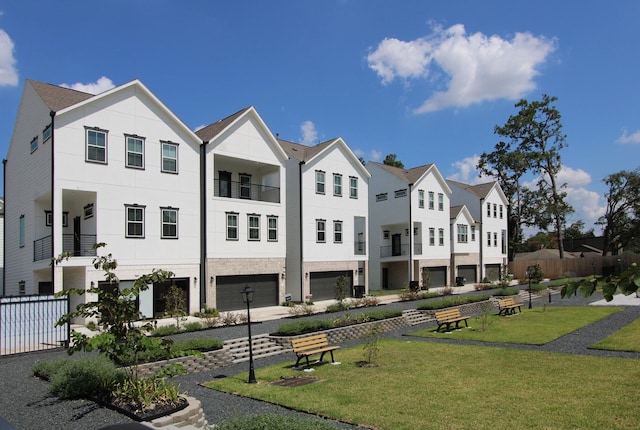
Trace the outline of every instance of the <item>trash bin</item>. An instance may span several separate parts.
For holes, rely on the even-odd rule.
[[[415,292],[419,291],[419,282],[417,281],[410,281],[410,286],[409,284],[410,290]]]
[[[363,285],[356,285],[352,288],[354,289],[353,297],[356,298],[363,298],[365,294],[365,286]]]
[[[464,286],[466,282],[465,278],[463,277],[456,277],[455,280],[456,286]]]

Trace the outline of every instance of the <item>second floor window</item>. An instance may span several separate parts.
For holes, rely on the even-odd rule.
[[[102,163],[107,163],[107,134],[105,131],[96,129],[86,129],[86,161]]]
[[[434,208],[434,192],[430,192],[432,191],[428,192],[428,209],[433,210]]]
[[[503,219],[503,205],[500,205],[499,208],[499,218],[502,219]]]
[[[126,206],[126,237],[135,238],[144,238],[144,207],[138,206]]]
[[[325,192],[325,172],[321,171],[316,171],[316,193],[319,194],[324,194]]]
[[[177,209],[169,208],[162,208],[161,210],[162,228],[161,232],[162,236],[161,237],[166,239],[169,238],[178,238],[178,213]]]
[[[496,218],[497,218],[497,204],[493,204],[493,217]]]
[[[136,136],[127,136],[126,139],[126,167],[138,168],[143,169],[144,167],[144,139]]]
[[[228,212],[226,215],[226,240],[238,240],[238,213]]]
[[[444,246],[444,229],[440,228],[438,232],[439,236],[439,246]]]
[[[442,193],[438,193],[438,209],[439,211],[443,211],[444,209],[444,197]]]
[[[161,171],[169,173],[178,173],[178,145],[175,143],[166,142],[162,142],[162,158]]]
[[[241,174],[239,175],[240,179],[240,198],[245,199],[251,199],[251,175],[245,174]]]
[[[358,178],[356,177],[350,177],[350,198],[358,199]]]
[[[475,226],[471,226],[471,240],[473,243],[476,239],[476,228]]]
[[[277,241],[278,239],[278,217],[273,215],[271,216],[267,216],[268,241]]]
[[[317,219],[316,222],[316,241],[320,243],[322,243],[326,242],[326,221],[322,219]]]
[[[342,175],[338,174],[334,174],[333,177],[333,192],[334,196],[342,196]]]
[[[460,243],[467,243],[468,241],[468,226],[464,224],[458,224],[457,227],[457,242]]]
[[[435,244],[435,229],[433,228],[429,228],[429,244],[430,246],[434,246]]]
[[[425,201],[424,190],[418,190],[418,198],[419,208],[424,208],[425,206]]]
[[[260,241],[260,215],[254,214],[249,214],[248,217],[248,240],[253,241]]]
[[[342,228],[343,226],[342,221],[334,221],[334,242],[337,243],[342,243]]]
[[[19,220],[19,247],[24,247],[25,245],[25,215],[20,215]]]
[[[50,124],[44,128],[44,129],[42,133],[42,140],[44,144],[49,138],[50,140],[52,133],[52,129]]]
[[[491,217],[491,203],[487,203],[487,211],[486,213],[487,217]]]

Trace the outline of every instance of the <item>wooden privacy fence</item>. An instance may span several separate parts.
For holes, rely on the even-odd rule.
[[[620,271],[625,271],[633,262],[640,262],[640,255],[621,255],[617,256],[588,256],[576,258],[551,259],[541,260],[528,260],[514,261],[509,263],[509,272],[522,282],[526,281],[526,272],[528,267],[538,264],[541,268],[545,278],[556,279],[566,277],[580,277],[594,275],[600,276],[603,275],[616,274]]]

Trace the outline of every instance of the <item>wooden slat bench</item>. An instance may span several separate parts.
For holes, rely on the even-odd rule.
[[[522,304],[515,301],[514,297],[509,297],[502,299],[497,300],[499,310],[498,315],[511,315],[515,314],[516,308],[517,308],[521,314],[521,308]]]
[[[461,315],[460,309],[458,307],[435,312],[435,316],[438,327],[436,331],[439,331],[442,326],[446,325],[447,332],[448,330],[449,332],[451,324],[455,323],[455,328],[459,330],[459,322],[464,321],[466,326],[468,327],[467,319],[470,317]]]
[[[316,354],[321,354],[318,361],[319,363],[323,362],[324,353],[330,352],[332,363],[335,363],[333,351],[339,349],[340,347],[336,345],[329,345],[326,333],[300,338],[292,340],[292,347],[294,352],[297,356],[297,361],[295,367],[297,368],[301,359],[306,358],[307,369],[309,366],[309,356]]]

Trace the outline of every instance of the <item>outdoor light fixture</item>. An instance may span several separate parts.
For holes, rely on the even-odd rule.
[[[254,369],[252,346],[251,324],[250,311],[250,305],[253,300],[253,298],[255,291],[247,285],[241,293],[243,301],[247,306],[247,314],[248,332],[249,354],[249,374],[248,383],[257,383],[255,376]]]
[[[528,278],[528,282],[529,300],[528,309],[532,309],[531,294],[531,274],[532,276],[531,270],[531,266],[527,267],[526,276]]]

